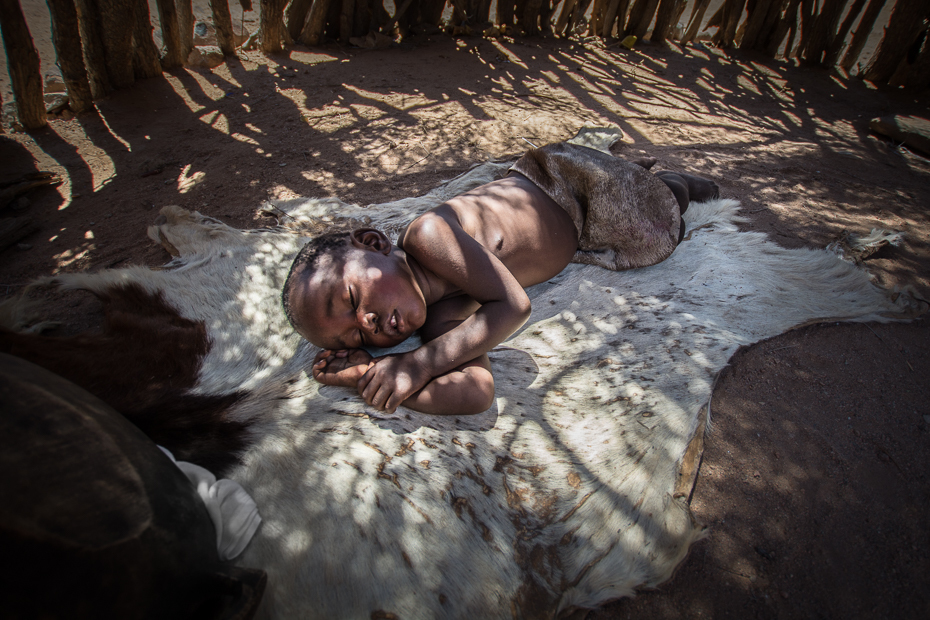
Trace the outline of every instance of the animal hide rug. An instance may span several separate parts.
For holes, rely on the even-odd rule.
[[[149,234],[177,256],[162,270],[131,268],[56,277],[59,285],[101,292],[130,283],[163,297],[183,318],[205,324],[210,342],[192,392],[199,395],[239,394],[226,416],[248,427],[248,447],[228,476],[243,485],[257,502],[264,523],[237,563],[267,571],[268,585],[259,616],[267,618],[544,618],[600,604],[666,580],[702,532],[686,505],[690,487],[677,484],[688,444],[703,427],[714,379],[737,348],[816,320],[885,321],[901,316],[904,295],[894,301],[860,269],[824,250],[783,249],[759,233],[738,231],[738,203],[728,199],[692,205],[685,215],[689,234],[665,262],[621,273],[573,263],[559,277],[530,289],[534,313],[521,331],[490,354],[497,386],[496,403],[486,413],[468,417],[429,416],[402,409],[387,417],[369,409],[352,390],[316,385],[309,373],[316,350],[290,328],[280,306],[280,291],[292,260],[306,238],[292,232],[372,224],[394,234],[414,216],[456,194],[501,176],[510,165],[488,162],[424,196],[365,208],[327,199],[278,202],[267,207],[280,215],[284,225],[272,230],[242,231],[177,207],[167,207]],[[616,134],[591,131],[577,140],[604,150]]]

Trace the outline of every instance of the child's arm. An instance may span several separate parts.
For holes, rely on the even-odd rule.
[[[403,401],[404,406],[425,413],[447,415],[468,415],[483,412],[493,404],[494,392],[494,382],[489,360],[486,354],[430,380],[422,389]],[[317,355],[312,366],[312,376],[322,384],[358,388],[359,381],[369,369],[388,358],[373,359],[366,351],[359,349],[337,351],[324,350]],[[444,300],[432,306],[427,322],[419,331],[424,341],[432,340],[457,326],[476,309],[476,304],[465,296]]]
[[[521,285],[502,262],[463,230],[453,211],[440,208],[420,217],[409,226],[404,235],[404,250],[424,268],[449,284],[450,290],[460,291],[481,305],[476,311],[453,328],[411,352],[383,359],[368,370],[359,382],[359,390],[365,401],[376,408],[392,411],[401,403],[425,387],[431,380],[478,358],[509,336],[525,322],[531,311],[530,302]]]

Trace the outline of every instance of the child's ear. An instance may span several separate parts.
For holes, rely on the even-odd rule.
[[[354,246],[360,249],[380,252],[387,255],[391,252],[392,244],[389,238],[381,231],[371,228],[357,229],[351,233],[351,241]]]

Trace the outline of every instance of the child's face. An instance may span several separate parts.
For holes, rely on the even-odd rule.
[[[426,317],[426,306],[424,297],[405,262],[395,253],[385,254],[379,251],[351,248],[343,256],[323,257],[317,270],[309,280],[304,279],[292,293],[297,301],[295,312],[300,333],[313,344],[326,349],[346,349],[366,346],[379,347],[390,347],[400,343],[423,325]]]

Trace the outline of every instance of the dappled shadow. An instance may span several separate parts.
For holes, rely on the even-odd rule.
[[[47,223],[60,233],[53,247],[40,247],[57,270],[104,266],[114,257],[92,248],[85,262],[64,263],[61,251],[84,252],[95,222],[83,214],[63,221],[89,201],[109,204],[125,233],[122,249],[143,242],[141,219],[152,220],[151,206],[175,203],[246,227],[254,209],[266,198],[328,195],[368,204],[420,193],[480,160],[517,156],[527,146],[567,138],[583,124],[617,124],[627,134],[619,154],[653,153],[664,168],[688,168],[719,181],[724,195],[740,197],[751,229],[765,229],[783,246],[820,246],[846,226],[866,220],[908,229],[914,241],[880,264],[890,282],[930,273],[926,244],[927,164],[867,135],[867,118],[894,106],[901,114],[917,108],[902,95],[870,92],[860,83],[829,78],[793,87],[794,77],[810,70],[700,47],[646,48],[636,52],[547,40],[506,41],[444,40],[423,48],[362,52],[297,49],[279,58],[243,57],[214,72],[181,69],[100,101],[101,118],[83,117],[75,124],[56,123],[33,142],[68,171],[73,194]],[[471,593],[461,591],[465,573],[494,568],[483,564],[464,569],[464,549],[485,549],[492,558],[513,557],[541,581],[577,578],[583,567],[556,567],[546,555],[562,536],[539,531],[567,515],[553,506],[598,510],[582,501],[589,490],[605,491],[613,505],[628,513],[636,501],[611,490],[618,483],[580,461],[578,448],[563,441],[569,431],[538,415],[526,420],[508,420],[498,407],[492,424],[511,424],[500,441],[480,440],[490,427],[450,430],[398,427],[407,436],[392,450],[372,440],[382,423],[326,411],[290,411],[281,403],[280,417],[264,422],[250,466],[260,472],[252,489],[266,520],[256,553],[282,547],[289,559],[300,558],[315,545],[348,550],[361,539],[371,543],[356,556],[327,558],[317,567],[270,574],[271,583],[376,583],[375,589],[402,588],[408,569],[457,609],[468,609]],[[587,390],[582,374],[564,370],[539,383],[512,388],[542,397],[566,387]],[[560,502],[547,503],[544,487],[557,477],[568,482]],[[591,452],[600,464],[625,456],[614,444]],[[569,301],[540,308],[539,320],[550,320],[567,309]],[[749,574],[735,558],[720,558],[719,565]],[[378,525],[381,512],[395,519],[387,536]],[[645,519],[616,526],[662,529]],[[890,181],[883,172],[890,166],[909,170]],[[236,283],[262,279],[263,274],[243,271]],[[134,204],[140,184],[147,188],[146,205]],[[269,251],[262,259],[269,268],[282,257]],[[486,517],[502,510],[518,522]],[[848,173],[849,160],[872,162]],[[564,461],[546,461],[555,452],[566,455]],[[824,101],[845,99],[848,104],[824,106]],[[422,508],[427,499],[436,505],[434,514]],[[286,518],[313,526],[295,529]],[[646,352],[634,351],[628,357],[640,361]],[[581,534],[568,546],[584,546]],[[531,470],[545,461],[549,471]],[[320,541],[315,530],[332,536]],[[149,254],[151,264],[164,255]]]

